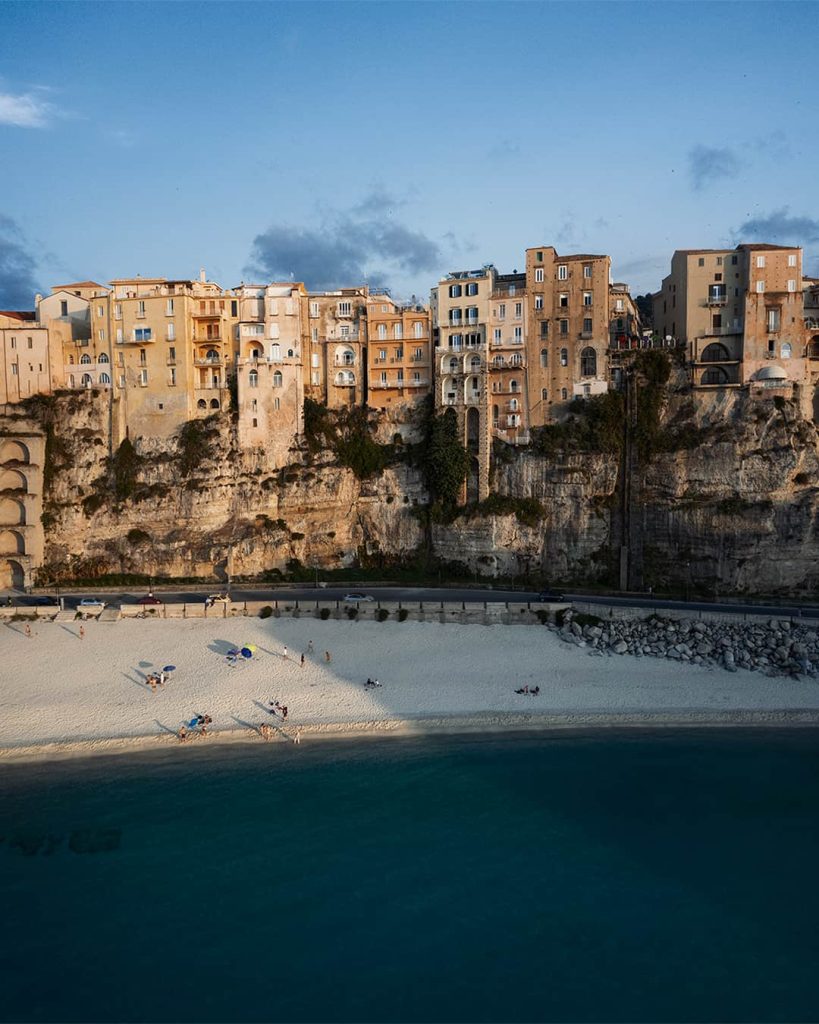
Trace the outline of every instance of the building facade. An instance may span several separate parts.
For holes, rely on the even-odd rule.
[[[416,404],[431,392],[431,326],[429,309],[420,303],[398,304],[386,292],[367,295],[366,318],[368,384],[368,404],[371,408],[383,410]]]

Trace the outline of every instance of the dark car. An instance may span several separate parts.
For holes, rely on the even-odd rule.
[[[156,597],[151,593],[150,593],[140,599],[136,602],[141,605],[160,605],[162,602]]]
[[[544,602],[559,602],[565,600],[564,593],[550,589],[547,589],[540,592],[538,596],[539,601]]]

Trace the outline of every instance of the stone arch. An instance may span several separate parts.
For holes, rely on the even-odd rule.
[[[84,365],[88,365],[92,363],[92,359],[88,353],[83,353],[80,359],[80,364]]]
[[[0,473],[0,491],[10,490],[27,492],[28,488],[27,483],[27,479],[24,474],[16,470],[5,470]]]
[[[481,360],[479,356],[472,354],[474,355],[464,357],[464,372],[474,374],[479,374],[481,367]]]
[[[101,364],[108,364],[110,361],[107,353],[103,352],[99,354],[98,361]]]
[[[216,410],[220,409],[220,401],[214,398],[210,400],[210,408]]]
[[[5,571],[0,570],[0,576],[4,576],[6,579],[0,579],[0,585],[10,586],[15,589],[23,589],[25,585],[25,571],[22,565],[16,560],[10,559],[5,562]]]
[[[25,506],[19,500],[8,498],[3,498],[0,502],[0,525],[26,525],[26,515]]]
[[[476,408],[472,407],[467,410],[466,417],[466,439],[467,447],[477,450],[479,444],[480,434],[480,411]]]
[[[197,402],[197,409],[203,410],[207,408],[207,403],[205,399],[199,399]]]
[[[88,388],[92,387],[93,381],[92,376],[87,373],[83,373],[81,381],[81,386]]]
[[[466,483],[466,499],[467,503],[478,503],[480,492],[480,467],[477,457],[471,455],[469,463],[469,470]]]
[[[703,350],[701,356],[701,362],[723,362],[730,361],[731,357],[727,348],[723,344],[714,342],[709,344]]]
[[[22,555],[26,554],[25,545],[25,539],[19,531],[13,530],[7,530],[0,528],[0,555],[18,554]]]
[[[6,440],[0,447],[0,464],[5,463],[14,462],[30,464],[30,454],[28,448],[23,442],[15,440]]]

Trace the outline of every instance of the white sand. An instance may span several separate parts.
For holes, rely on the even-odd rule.
[[[282,728],[274,738],[284,742],[302,724],[304,742],[322,733],[484,728],[603,723],[819,722],[819,682],[772,678],[742,671],[731,674],[658,659],[590,656],[540,627],[298,620],[242,618],[216,621],[184,620],[86,622],[84,640],[78,637],[79,623],[34,623],[33,638],[26,637],[21,622],[0,626],[0,663],[3,667],[0,701],[0,756],[54,756],[67,749],[83,753],[134,746],[176,742],[172,734],[197,713],[211,714],[220,737],[261,740],[247,729],[265,721]],[[167,685],[153,694],[143,681],[147,674],[169,664],[178,666]],[[230,667],[224,652],[250,642],[259,647],[254,659]],[[290,709],[287,723],[274,720],[264,709],[270,699],[278,699]],[[525,684],[541,686],[540,697],[516,695],[513,690]],[[362,686],[368,676],[378,677],[384,686],[374,692]],[[312,637],[315,649],[301,669],[298,659]],[[323,661],[326,649],[332,651],[331,665]]]

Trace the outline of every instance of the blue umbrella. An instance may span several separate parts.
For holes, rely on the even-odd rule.
[[[249,659],[253,657],[253,653],[248,647],[243,647],[241,650],[241,654],[244,658]]]
[[[165,672],[170,672],[175,671],[176,667],[176,666],[171,665],[167,665],[161,670]]]
[[[194,718],[187,724],[192,728],[196,726],[197,726],[199,722],[198,718]]]

